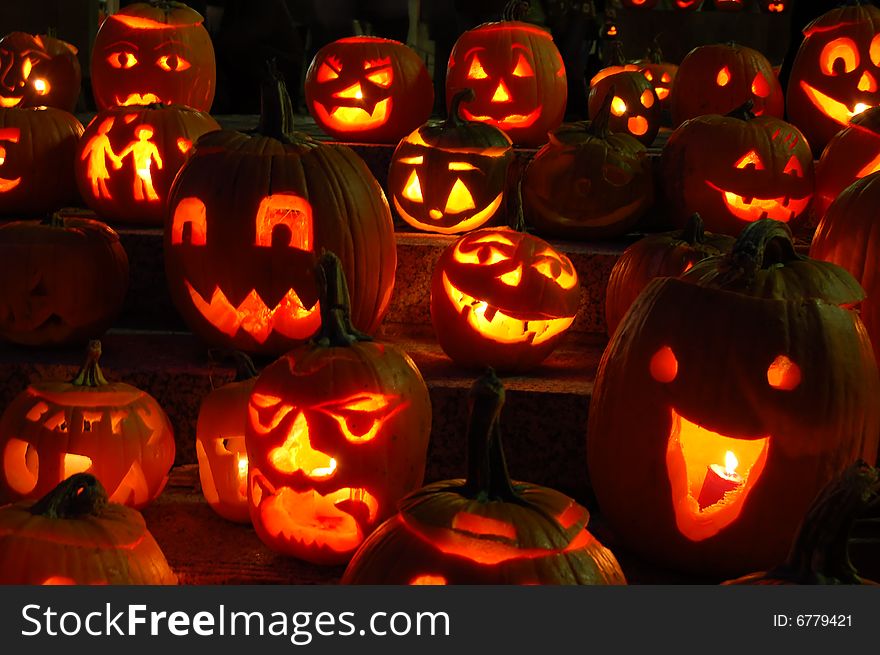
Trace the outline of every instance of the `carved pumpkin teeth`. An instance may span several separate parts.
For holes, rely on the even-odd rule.
[[[527,114],[512,114],[496,117],[485,115],[475,115],[466,109],[462,108],[462,114],[468,121],[485,122],[494,124],[503,129],[508,128],[526,128],[532,125],[537,121],[541,114],[543,108],[539,107]]]
[[[23,97],[0,97],[0,107],[5,108],[10,108],[15,107],[19,105],[23,99]]]
[[[707,185],[720,193],[728,210],[739,219],[749,222],[765,218],[769,218],[783,222],[791,221],[805,210],[810,200],[809,197],[797,199],[793,198],[789,195],[781,196],[777,198],[761,198],[753,196],[742,196],[730,191],[725,190],[711,182],[706,181]]]
[[[122,101],[119,96],[116,96],[117,105],[125,106],[130,105],[161,104],[164,102],[156,94],[147,92],[143,94],[137,93],[131,93]]]
[[[385,124],[392,109],[392,98],[387,98],[376,103],[371,111],[359,106],[338,106],[329,111],[321,102],[315,102],[314,107],[321,122],[333,125],[343,125],[346,130],[355,132],[377,128]]]

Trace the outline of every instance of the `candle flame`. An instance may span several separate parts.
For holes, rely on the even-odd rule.
[[[872,106],[864,103],[857,103],[854,107],[853,115],[858,115],[866,110]]]
[[[732,451],[728,450],[725,455],[725,471],[727,475],[731,476],[736,475],[736,469],[738,466],[739,462],[736,456]]]
[[[238,455],[237,464],[239,478],[243,479],[246,478],[248,470],[248,460],[246,455]]]

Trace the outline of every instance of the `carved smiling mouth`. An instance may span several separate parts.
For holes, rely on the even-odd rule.
[[[146,93],[142,94],[136,93],[130,93],[124,100],[120,100],[120,96],[115,96],[116,104],[119,105],[129,105],[156,104],[161,104],[162,100],[158,96],[153,93]]]
[[[444,271],[442,280],[446,296],[459,314],[466,317],[468,324],[478,333],[496,342],[505,344],[528,343],[535,345],[542,343],[565,331],[574,320],[574,316],[551,319],[541,318],[519,318],[508,315],[484,301],[480,301],[456,288]]]
[[[486,115],[476,115],[464,108],[460,109],[462,114],[468,121],[488,122],[493,124],[502,129],[515,128],[527,128],[534,124],[541,114],[543,108],[539,107],[527,114],[510,114],[499,117],[495,117]]]
[[[667,471],[671,486],[671,494],[678,530],[691,541],[699,541],[712,537],[738,517],[750,492],[761,475],[768,455],[770,437],[736,438],[710,430],[688,420],[671,408],[671,425],[666,455]],[[726,460],[730,461],[733,454],[733,471],[724,470]]]
[[[819,91],[805,81],[801,81],[800,84],[802,89],[814,106],[826,115],[841,125],[846,126],[852,117],[874,106],[864,103],[858,103],[851,109],[846,105]]]
[[[22,102],[23,98],[22,96],[18,97],[0,97],[0,107],[5,108],[10,108],[18,106]]]
[[[446,228],[433,224],[427,224],[413,216],[404,210],[396,196],[392,195],[392,200],[397,211],[407,222],[425,227],[433,231],[444,234],[450,234],[469,231],[480,227],[485,223],[496,213],[502,202],[503,198],[503,191],[486,207],[468,218],[455,224],[454,226]],[[438,221],[444,218],[444,214],[438,210],[431,209],[430,213],[431,217]],[[439,216],[434,213],[439,213]]]
[[[372,113],[361,107],[347,106],[338,106],[329,112],[321,102],[314,102],[315,109],[319,116],[321,122],[333,125],[344,124],[347,130],[356,131],[371,129],[382,126],[387,122],[391,107],[391,98],[387,98],[375,104]]]
[[[723,189],[707,180],[707,185],[722,194],[727,209],[735,216],[741,220],[751,222],[764,218],[768,218],[784,222],[789,222],[801,214],[806,208],[809,202],[809,197],[797,199],[786,196],[771,198],[745,197]]]
[[[11,190],[18,186],[22,178],[18,177],[19,178],[12,179],[0,178],[0,194]]]

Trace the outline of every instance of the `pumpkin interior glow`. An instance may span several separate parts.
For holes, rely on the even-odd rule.
[[[20,128],[12,127],[0,128],[0,167],[6,162],[6,156],[7,152],[3,142],[15,144],[19,143],[21,131]],[[22,180],[21,176],[13,178],[5,178],[0,175],[0,193],[4,193],[18,186]]]

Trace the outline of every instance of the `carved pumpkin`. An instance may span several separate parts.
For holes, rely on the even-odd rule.
[[[649,47],[644,58],[636,62],[641,72],[652,85],[659,101],[662,110],[669,112],[669,97],[672,90],[679,65],[665,61],[656,36],[653,44]],[[668,117],[663,116],[664,123],[668,121]]]
[[[612,268],[606,288],[605,315],[608,336],[612,335],[626,312],[647,284],[656,277],[677,277],[692,268],[694,264],[708,257],[722,254],[730,250],[734,242],[732,237],[721,234],[705,233],[699,214],[692,214],[684,230],[648,235],[628,247]]]
[[[238,371],[235,381],[215,389],[203,399],[199,412],[196,431],[196,448],[202,492],[209,505],[223,518],[240,523],[251,523],[247,499],[248,462],[245,437],[250,395],[257,378],[257,374],[249,357],[242,353],[236,353]]]
[[[659,0],[622,0],[622,5],[627,8],[644,9],[651,9],[655,7],[659,4]]]
[[[41,107],[37,108],[0,108],[0,215],[21,214],[44,214],[69,204],[78,197],[73,169],[73,164],[78,140],[83,131],[83,126],[74,116],[60,109]]]
[[[529,163],[523,179],[522,194],[526,218],[541,235],[566,239],[584,239],[622,235],[637,222],[653,202],[653,186],[651,165],[645,146],[627,133],[610,133],[608,126],[613,96],[608,95],[604,106],[591,122],[564,124],[549,134],[549,141]]]
[[[613,40],[608,45],[608,54],[606,60],[607,65],[600,69],[590,80],[590,88],[608,76],[623,72],[637,72],[641,69],[638,64],[626,61],[623,50],[623,43],[619,40]]]
[[[457,91],[464,88],[473,88],[475,100],[462,103],[462,114],[466,120],[488,123],[505,131],[516,145],[538,146],[545,143],[547,132],[562,124],[567,99],[567,79],[562,58],[549,32],[535,25],[512,19],[522,4],[514,1],[509,4],[503,21],[484,24],[463,33],[456,42],[450,55],[446,80],[447,107],[451,108],[452,99]]]
[[[821,219],[841,192],[857,180],[880,170],[880,107],[874,107],[854,116],[849,125],[834,136],[825,148],[816,167],[816,189],[810,213]]]
[[[171,0],[151,0],[128,5],[105,19],[98,31],[93,46],[91,62],[91,75],[94,98],[99,111],[117,105],[158,103],[186,105],[200,111],[208,111],[213,101],[216,76],[215,58],[212,42],[199,13],[182,3]]]
[[[492,220],[504,203],[508,171],[513,155],[512,143],[503,131],[488,124],[464,120],[460,115],[461,101],[474,96],[469,88],[456,93],[448,119],[444,122],[423,125],[401,141],[393,154],[388,176],[388,186],[394,206],[399,216],[416,229],[446,234],[464,232],[481,227]]]
[[[249,463],[249,504],[252,521],[259,537],[273,550],[319,564],[345,564],[367,535],[394,511],[396,502],[422,484],[431,420],[431,404],[424,381],[408,355],[390,344],[374,342],[351,326],[347,288],[339,260],[331,253],[322,255],[318,275],[321,285],[321,329],[310,343],[296,347],[263,370],[251,392],[245,438]]]
[[[72,381],[44,381],[33,383],[13,400],[0,418],[0,452],[3,456],[0,474],[0,494],[9,499],[39,498],[63,480],[76,473],[90,473],[96,476],[108,490],[111,501],[141,509],[161,493],[174,460],[175,444],[172,427],[163,410],[151,395],[126,383],[106,381],[98,364],[101,353],[101,342],[91,341],[86,362]]]
[[[358,36],[341,39],[326,45],[317,52],[306,74],[305,87],[306,101],[310,114],[325,132],[339,140],[384,143],[394,143],[428,119],[432,111],[434,98],[433,86],[424,62],[412,49],[397,41],[376,37]]]
[[[792,0],[758,0],[758,5],[761,11],[772,14],[780,14],[786,11],[790,7]]]
[[[870,4],[856,4],[835,8],[822,15],[804,28],[804,38],[794,60],[788,82],[786,99],[788,118],[802,129],[816,153],[820,153],[829,140],[856,115],[869,108],[880,104],[880,9]]]
[[[208,114],[186,107],[153,104],[113,107],[99,112],[86,128],[77,148],[76,178],[81,195],[88,205],[101,216],[114,221],[153,224],[164,224],[166,202],[171,183],[195,140],[204,133],[221,128]]]
[[[254,353],[279,354],[312,336],[321,321],[314,278],[314,253],[327,249],[340,252],[353,299],[353,323],[369,333],[378,327],[390,301],[396,265],[396,251],[390,210],[380,187],[361,158],[344,145],[320,143],[293,131],[293,113],[289,97],[280,77],[264,85],[263,116],[254,136],[223,130],[202,135],[175,179],[170,195],[165,234],[165,268],[172,300],[193,332],[212,345]]]
[[[590,407],[587,443],[589,474],[601,511],[621,543],[649,558],[680,569],[729,576],[769,567],[784,557],[800,520],[818,491],[858,457],[874,462],[880,433],[880,380],[868,337],[854,306],[864,297],[861,287],[843,268],[796,254],[786,225],[764,219],[746,226],[730,254],[697,262],[682,278],[657,278],[645,288],[614,333],[600,363]]]
[[[702,5],[704,0],[672,0],[672,6],[677,9],[685,11],[696,11],[700,9]]]
[[[699,212],[708,229],[737,236],[747,223],[763,218],[793,223],[806,215],[814,189],[813,159],[809,146],[797,127],[771,116],[754,117],[747,106],[728,116],[710,115],[697,117],[684,123],[671,134],[662,152],[661,167],[671,218],[680,227],[694,211]]]
[[[121,309],[129,285],[129,268],[127,255],[114,231],[102,223],[90,219],[56,213],[46,221],[18,221],[0,225],[0,322],[0,337],[23,345],[44,346],[83,342],[106,331]]]
[[[677,126],[688,119],[708,114],[726,114],[751,99],[755,115],[782,117],[784,113],[784,94],[770,63],[765,56],[756,50],[736,44],[712,44],[698,47],[689,52],[679,66],[674,87],[670,97],[670,103],[673,125]]]
[[[586,530],[590,512],[572,499],[556,490],[529,483],[511,481],[506,466],[498,421],[504,401],[504,387],[491,370],[473,384],[470,397],[471,410],[467,436],[467,478],[435,482],[409,495],[400,504],[399,512],[377,529],[358,551],[343,575],[342,584],[626,584],[625,578],[613,554]]]
[[[606,96],[611,95],[609,129],[616,133],[628,133],[645,145],[650,146],[659,130],[661,121],[661,110],[659,101],[651,83],[641,71],[624,71],[605,76],[595,84],[591,83],[588,102],[588,114],[593,120],[604,105]]]
[[[523,371],[537,366],[551,353],[573,322],[579,306],[580,292],[577,273],[569,259],[540,238],[504,227],[480,229],[462,236],[443,251],[432,274],[431,314],[436,336],[445,353],[459,365],[469,367],[491,367],[506,371]]]
[[[133,509],[108,501],[107,493],[96,478],[87,474],[76,474],[61,482],[38,501],[17,503],[0,508],[0,585],[176,585],[177,579],[160,548],[148,530],[140,513]]]
[[[33,35],[22,32],[13,32],[0,39],[0,107],[26,107],[47,106],[54,107],[70,112],[74,111],[80,91],[81,79],[81,70],[77,55],[77,50],[73,45],[47,35]]]

